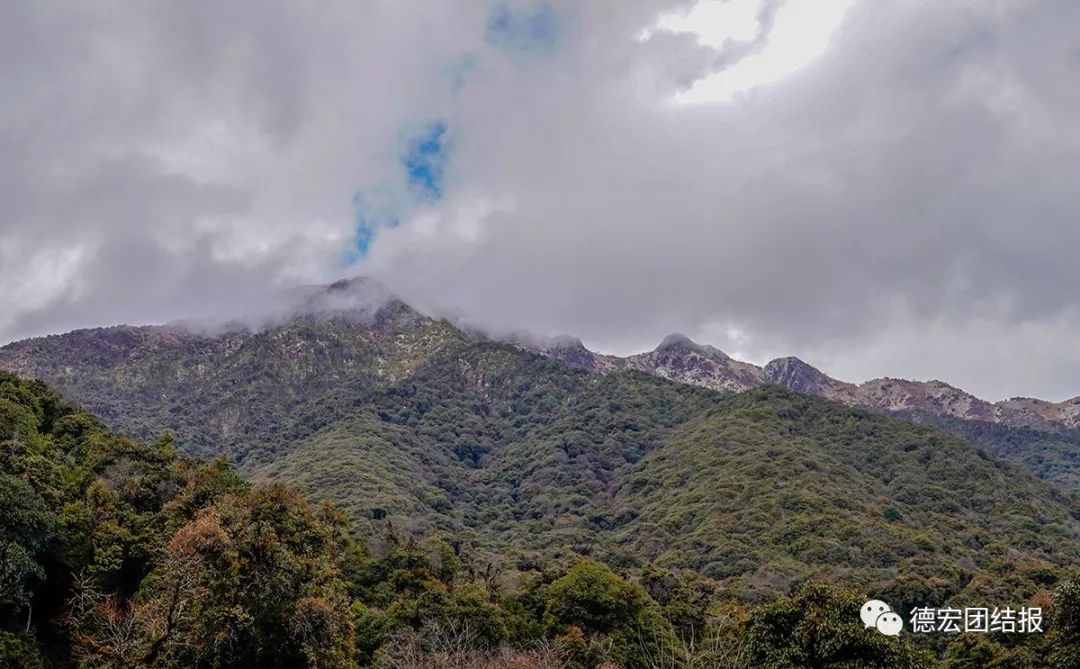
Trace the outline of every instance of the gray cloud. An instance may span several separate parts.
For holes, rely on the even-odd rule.
[[[710,72],[732,67],[763,48],[780,1],[762,4],[763,30],[757,41],[712,50],[684,33],[638,38],[660,15],[692,4],[643,0],[589,3],[549,2],[554,31],[515,21],[515,39],[551,39],[550,48],[513,48],[490,38],[492,3],[320,3],[318,11],[286,3],[184,5],[7,3],[0,11],[0,71],[5,89],[0,122],[0,339],[117,321],[155,321],[248,307],[275,288],[353,273],[372,273],[417,302],[454,310],[488,326],[580,335],[592,347],[624,353],[651,346],[676,329],[758,362],[793,353],[851,381],[878,375],[942,378],[993,399],[1023,393],[1059,399],[1080,393],[1076,191],[1080,191],[1080,42],[1077,3],[1027,0],[957,3],[856,0],[826,52],[796,74],[728,103],[677,106],[670,98]],[[434,203],[408,200],[399,159],[411,132],[438,119],[448,128],[443,197]],[[353,193],[385,193],[401,223],[377,230],[368,257],[344,268],[354,242]],[[526,20],[537,2],[499,3]]]

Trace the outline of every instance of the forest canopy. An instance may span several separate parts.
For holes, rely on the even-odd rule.
[[[360,540],[344,515],[330,504],[312,504],[281,483],[249,484],[222,459],[206,461],[178,457],[167,439],[142,444],[115,433],[41,383],[0,372],[0,666],[29,667],[564,667],[875,667],[972,666],[983,657],[1022,666],[1075,666],[1080,635],[1080,585],[1064,579],[1042,595],[1054,623],[1051,633],[1023,640],[959,637],[950,644],[914,643],[910,637],[890,638],[860,624],[857,610],[867,594],[810,580],[793,587],[790,594],[754,607],[738,603],[715,581],[695,572],[648,566],[621,571],[586,557],[510,566],[464,548],[454,536],[437,533],[422,539],[400,535],[389,522],[374,539]]]

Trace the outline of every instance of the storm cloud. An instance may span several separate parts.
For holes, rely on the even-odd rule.
[[[712,102],[682,103],[700,82],[728,76],[738,85],[741,69],[779,43],[785,5],[809,0],[730,1],[753,10],[752,22],[718,43],[678,27],[695,3],[638,0],[584,3],[567,1],[156,4],[15,2],[0,7],[0,340],[87,326],[236,313],[288,287],[357,274],[375,275],[410,300],[490,327],[579,336],[594,349],[626,354],[650,347],[675,330],[754,362],[793,353],[840,378],[856,381],[883,375],[943,379],[993,400],[1022,393],[1058,400],[1080,394],[1080,215],[1080,36],[1078,3],[1024,0],[933,2],[851,0],[822,51],[785,76]]]

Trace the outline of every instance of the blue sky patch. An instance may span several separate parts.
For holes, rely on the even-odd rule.
[[[405,188],[399,181],[396,185],[366,189],[356,192],[352,199],[355,221],[353,242],[343,259],[344,266],[349,266],[366,259],[380,229],[396,227],[408,209],[417,205],[438,201],[442,197],[444,188],[444,172],[447,160],[447,124],[443,121],[436,121],[422,127],[421,131],[405,140],[405,148],[400,160],[400,166],[404,173]]]
[[[373,197],[362,192],[356,192],[352,198],[355,220],[354,236],[353,243],[347,251],[343,260],[343,266],[349,266],[366,258],[379,229],[385,227],[395,227],[399,221],[385,197]]]
[[[440,121],[429,125],[421,135],[411,141],[402,162],[405,169],[410,187],[419,192],[422,199],[436,200],[441,197],[443,189],[443,171],[445,163],[445,144],[446,124]]]

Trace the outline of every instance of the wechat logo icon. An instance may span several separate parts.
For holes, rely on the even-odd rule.
[[[893,612],[890,606],[881,600],[869,600],[860,608],[860,617],[866,628],[875,628],[881,633],[887,636],[898,636],[903,628],[903,620],[897,613]]]

